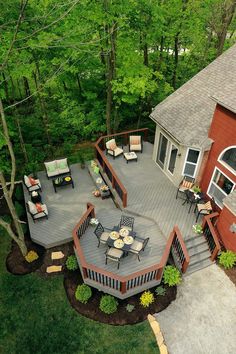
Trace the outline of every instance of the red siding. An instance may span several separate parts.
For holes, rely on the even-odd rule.
[[[217,160],[222,151],[229,146],[236,145],[236,114],[229,111],[218,105],[217,106],[213,118],[209,133],[209,137],[214,141],[211,148],[206,166],[202,177],[201,186],[202,190],[206,192],[212,176],[215,167],[219,167],[221,171],[227,175],[230,179],[236,182],[236,176],[227,169],[220,163]]]
[[[215,167],[217,167],[233,181],[236,183],[236,176],[221,164],[221,163],[217,161],[220,155],[224,149],[231,146],[236,145],[236,114],[233,113],[224,108],[217,104],[208,136],[213,140],[213,143],[209,153],[208,159],[201,177],[201,182],[200,184],[203,191],[207,192],[208,187],[212,177],[213,172]],[[224,244],[226,248],[231,250],[236,251],[236,235],[232,233],[229,229],[231,224],[236,222],[236,218],[225,206],[221,211],[217,225]]]
[[[236,216],[235,216],[225,207],[224,207],[220,215],[217,225],[218,230],[222,238],[223,243],[226,248],[236,252],[236,234],[231,232],[230,229],[230,225],[231,225],[236,222]]]

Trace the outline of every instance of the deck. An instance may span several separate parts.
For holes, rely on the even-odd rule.
[[[143,153],[137,153],[139,162],[131,161],[127,164],[125,160],[122,156],[118,157],[114,160],[110,155],[106,155],[108,159],[120,180],[121,180],[127,191],[128,197],[128,202],[126,210],[136,214],[145,216],[156,221],[163,235],[167,238],[172,230],[174,225],[177,224],[181,232],[184,239],[193,236],[192,226],[195,222],[195,217],[192,205],[192,210],[188,213],[189,208],[188,204],[183,205],[183,200],[175,198],[177,189],[160,168],[152,159],[153,145],[145,141],[144,146]],[[124,151],[127,151],[127,147],[124,147]]]

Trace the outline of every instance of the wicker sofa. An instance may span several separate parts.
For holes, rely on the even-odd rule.
[[[68,165],[67,158],[62,158],[64,159],[60,159],[47,162],[44,162],[46,172],[48,179],[57,177],[63,175],[69,174],[71,171]]]

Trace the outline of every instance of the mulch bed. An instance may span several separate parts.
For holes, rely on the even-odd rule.
[[[124,300],[118,300],[119,303],[117,312],[110,315],[108,315],[99,310],[99,305],[102,294],[104,293],[94,288],[91,288],[93,294],[87,304],[83,304],[75,299],[75,291],[78,285],[83,283],[82,277],[79,271],[72,272],[66,271],[64,279],[64,285],[69,302],[74,309],[81,314],[93,320],[112,325],[119,325],[134,324],[146,320],[148,314],[152,314],[160,312],[166,308],[176,297],[177,291],[177,287],[166,287],[166,292],[165,296],[155,296],[155,302],[147,308],[142,307],[140,304],[140,294],[135,295]],[[135,306],[135,308],[131,313],[127,312],[126,307],[127,304],[131,304]],[[154,292],[156,287],[150,290]]]

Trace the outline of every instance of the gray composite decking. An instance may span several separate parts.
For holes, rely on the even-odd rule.
[[[177,189],[160,168],[152,159],[153,145],[146,142],[144,145],[143,153],[137,153],[138,158],[138,162],[132,161],[127,164],[124,158],[121,156],[114,159],[108,154],[107,157],[112,165],[117,175],[127,190],[128,198],[127,206],[126,210],[148,217],[156,221],[165,237],[168,238],[169,235],[174,225],[178,225],[184,239],[193,236],[192,227],[195,222],[194,207],[193,205],[191,211],[188,215],[189,205],[187,204],[183,205],[183,200],[175,198]],[[124,147],[124,151],[126,151],[128,147]],[[200,218],[198,222],[201,222]]]
[[[57,193],[54,192],[52,181],[48,180],[44,171],[37,173],[42,185],[42,198],[49,211],[49,218],[33,222],[28,213],[29,226],[32,240],[37,243],[49,248],[72,241],[72,230],[86,210],[86,203],[90,202],[95,205],[96,216],[104,226],[111,228],[119,223],[121,214],[135,214],[135,230],[138,236],[151,238],[144,252],[141,253],[141,262],[138,261],[135,255],[130,254],[121,261],[119,271],[115,262],[109,261],[105,266],[105,246],[96,247],[98,243],[94,232],[94,228],[90,226],[80,240],[84,253],[86,261],[111,272],[125,276],[159,263],[163,254],[167,239],[175,223],[179,226],[184,238],[192,234],[192,226],[195,219],[193,211],[188,215],[188,205],[182,205],[183,200],[175,199],[176,188],[163,173],[151,158],[153,145],[145,142],[143,154],[138,154],[138,162],[131,162],[127,163],[123,157],[113,159],[108,157],[116,172],[126,188],[128,193],[128,205],[125,211],[118,209],[111,198],[102,200],[93,196],[92,192],[95,188],[93,182],[86,169],[82,170],[77,163],[71,166],[72,175],[75,186],[73,190],[71,185],[57,189]],[[29,195],[24,187],[25,200],[29,200]]]

